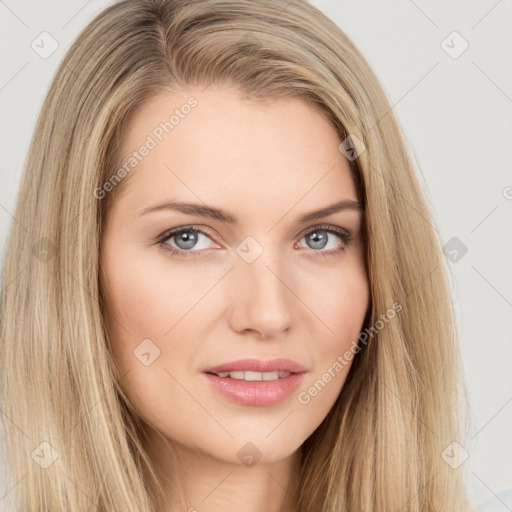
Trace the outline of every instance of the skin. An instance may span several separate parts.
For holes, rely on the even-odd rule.
[[[132,404],[147,424],[147,448],[166,493],[158,508],[162,512],[186,510],[171,487],[176,474],[183,478],[188,508],[202,512],[261,512],[294,511],[302,444],[319,425],[337,400],[351,365],[351,360],[306,404],[300,403],[297,394],[311,387],[358,338],[369,302],[369,287],[364,261],[361,211],[345,210],[296,226],[297,217],[344,199],[358,200],[348,161],[338,148],[341,141],[327,116],[296,97],[262,103],[242,98],[234,88],[221,87],[204,90],[193,88],[161,94],[152,98],[130,118],[120,153],[129,156],[176,109],[193,96],[199,103],[126,177],[126,186],[104,218],[100,256],[107,316],[111,321],[112,350],[122,378],[121,385]],[[280,403],[270,406],[250,406],[234,403],[211,387],[202,373],[208,367],[246,357],[265,359],[287,356],[308,368],[299,389]],[[204,203],[229,211],[239,219],[238,225],[167,209],[139,216],[141,209],[168,200]],[[168,230],[191,224],[207,232],[194,245],[176,236],[165,243],[177,250],[202,255],[188,258],[169,255],[156,240]],[[306,235],[320,224],[342,228],[353,238],[348,244],[334,233],[319,232],[329,240],[325,246]],[[247,236],[253,237],[264,251],[250,264],[235,251]],[[133,353],[145,338],[160,349],[160,355],[147,367]],[[249,441],[262,453],[254,466],[244,465],[236,454]],[[175,468],[169,445],[180,460]]]

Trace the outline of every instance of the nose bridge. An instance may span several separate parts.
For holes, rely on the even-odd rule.
[[[289,268],[285,260],[285,255],[278,245],[258,241],[252,237],[248,237],[236,247],[237,257],[235,261],[234,284],[234,299],[238,328],[247,329],[254,329],[264,333],[271,331],[275,334],[287,328],[290,322],[293,295],[288,288],[289,272],[285,271]]]
[[[272,245],[270,243],[258,242],[252,237],[247,237],[237,248],[236,252],[238,256],[236,265],[239,269],[241,279],[250,283],[251,285],[249,289],[256,293],[263,293],[267,295],[278,297],[282,299],[286,299],[286,288],[282,281],[284,277],[283,273],[289,268],[284,260],[284,255],[281,250],[276,244]]]

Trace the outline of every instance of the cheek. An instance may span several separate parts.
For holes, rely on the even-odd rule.
[[[363,261],[363,254],[359,251],[346,254],[347,258],[335,267],[318,269],[311,278],[304,280],[299,295],[309,308],[311,313],[309,317],[316,320],[318,327],[314,330],[321,333],[317,338],[327,352],[342,348],[360,333],[369,302],[370,291],[368,279]]]
[[[173,378],[177,378],[178,382],[186,382],[186,371],[193,346],[190,336],[190,319],[188,314],[201,295],[199,285],[191,281],[192,273],[183,271],[183,267],[164,262],[148,264],[149,257],[138,256],[134,249],[129,258],[125,257],[107,259],[105,268],[108,279],[106,290],[107,312],[114,320],[110,322],[112,349],[114,359],[122,377],[121,385],[138,412],[152,422],[174,408],[191,409],[190,398]]]
[[[132,248],[129,256],[106,253],[105,270],[109,280],[106,289],[107,314],[114,320],[108,322],[111,327],[112,352],[122,375],[130,371],[130,381],[137,382],[140,375],[142,387],[149,393],[151,387],[157,383],[152,381],[159,375],[158,379],[169,379],[168,375],[157,371],[165,368],[174,371],[188,366],[198,343],[208,334],[208,319],[211,314],[212,300],[216,293],[205,295],[219,280],[222,274],[219,270],[213,271],[204,265],[186,266],[179,262],[174,262],[164,256],[156,258],[148,257],[148,248],[139,251]],[[147,345],[158,356],[147,369],[135,355]],[[148,373],[149,368],[156,370]]]
[[[336,337],[343,344],[347,341],[347,337],[352,339],[358,335],[362,326],[369,302],[369,283],[365,272],[363,268],[358,268],[350,273],[341,273],[338,280],[334,280],[337,285],[330,288],[331,301],[329,308],[329,316],[332,320],[332,324],[331,328],[334,332]]]
[[[345,266],[341,271],[326,274],[316,282],[314,287],[309,285],[303,294],[310,297],[306,303],[313,305],[310,317],[317,327],[309,329],[315,333],[315,370],[303,385],[297,397],[299,403],[315,411],[315,415],[326,415],[339,395],[353,362],[358,342],[358,337],[363,327],[364,320],[369,303],[369,284],[364,266],[358,260],[354,260],[354,264]]]
[[[340,280],[340,288],[332,292],[337,294],[337,300],[333,300],[333,305],[331,313],[332,323],[332,329],[335,333],[337,341],[335,344],[329,346],[326,351],[329,355],[331,362],[338,360],[338,356],[347,354],[347,351],[355,351],[358,341],[358,337],[363,327],[364,319],[368,308],[370,293],[369,284],[365,269],[362,265],[358,265],[356,270],[348,274],[342,274]],[[349,354],[348,357],[344,357],[344,367],[343,374],[346,376],[351,365],[352,358]]]
[[[109,278],[108,293],[109,310],[114,314],[119,324],[135,336],[139,336],[160,338],[166,334],[197,302],[209,287],[210,279],[197,267],[192,272],[182,265],[168,261],[163,256],[156,261],[148,257],[147,248],[142,252],[133,251],[129,258],[122,259],[108,265],[107,270]]]

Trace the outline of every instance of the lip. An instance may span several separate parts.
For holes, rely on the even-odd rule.
[[[264,360],[253,358],[246,358],[226,363],[204,370],[204,373],[213,373],[217,374],[222,372],[241,371],[269,372],[282,370],[290,372],[294,374],[300,374],[308,371],[305,367],[290,359],[283,358],[279,358],[268,360]]]
[[[295,391],[300,385],[303,379],[304,373],[292,373],[286,377],[271,381],[249,381],[234,379],[227,377],[220,377],[211,373],[203,373],[210,385],[216,390],[232,401],[241,405],[258,406],[270,406],[278,403],[282,401]]]

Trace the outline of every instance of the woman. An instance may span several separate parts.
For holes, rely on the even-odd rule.
[[[463,448],[457,415],[457,343],[445,272],[432,220],[392,110],[373,72],[347,36],[318,10],[304,1],[216,1],[122,0],[104,10],[83,31],[60,65],[38,119],[19,193],[4,264],[1,345],[2,405],[6,458],[12,473],[19,510],[228,511],[397,511],[470,510],[462,479]]]

